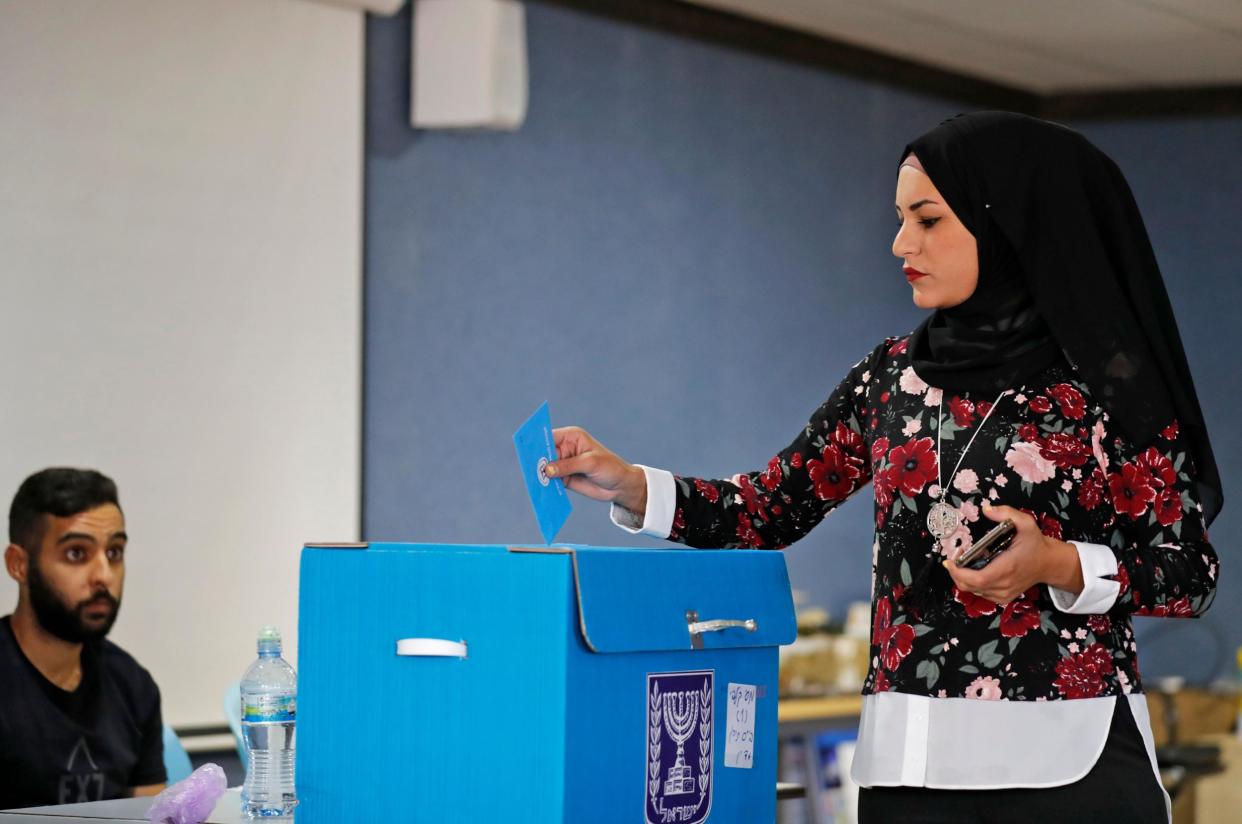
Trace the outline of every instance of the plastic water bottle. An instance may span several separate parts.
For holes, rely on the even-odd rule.
[[[242,812],[249,818],[291,816],[297,803],[294,784],[295,762],[296,678],[295,670],[281,657],[281,635],[275,627],[265,626],[259,632],[257,641],[258,657],[245,673],[241,682],[242,728],[248,751],[247,773],[242,795]]]

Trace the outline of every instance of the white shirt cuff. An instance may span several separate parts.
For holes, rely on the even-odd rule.
[[[656,538],[667,539],[672,529],[676,499],[675,477],[668,471],[652,468],[639,464],[634,464],[643,470],[647,488],[647,502],[645,515],[641,518],[635,513],[614,503],[610,509],[610,518],[614,524],[632,534],[644,534]]]
[[[1084,584],[1083,590],[1076,595],[1068,591],[1048,585],[1049,594],[1055,606],[1063,612],[1074,614],[1106,614],[1116,602],[1120,589],[1120,583],[1104,576],[1116,575],[1118,568],[1117,558],[1108,546],[1078,542],[1070,542],[1078,552]]]

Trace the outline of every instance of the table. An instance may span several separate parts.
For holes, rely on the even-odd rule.
[[[148,797],[55,806],[27,808],[18,811],[0,812],[0,824],[97,824],[101,821],[144,822],[153,799]],[[240,789],[232,789],[227,791],[217,804],[206,824],[251,824],[242,815],[240,809]],[[803,786],[791,783],[777,783],[777,801],[804,797],[805,790]],[[271,819],[278,822],[286,819]]]
[[[778,725],[781,737],[798,735],[857,725],[862,705],[862,696],[857,694],[809,698],[782,698],[778,703]]]
[[[153,801],[153,797],[142,797],[64,805],[26,808],[16,811],[0,812],[0,824],[96,824],[101,821],[147,822],[146,815]],[[207,820],[207,824],[250,824],[243,816],[240,807],[240,788],[226,791]]]

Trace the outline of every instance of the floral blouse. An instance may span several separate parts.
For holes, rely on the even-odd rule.
[[[781,548],[801,538],[841,502],[871,481],[874,499],[871,663],[862,693],[893,691],[921,695],[1019,700],[1077,699],[1142,691],[1130,615],[1197,617],[1214,598],[1218,566],[1193,489],[1191,459],[1174,420],[1153,443],[1140,448],[1126,441],[1065,360],[1004,395],[946,394],[921,380],[910,365],[906,338],[889,338],[854,367],[793,442],[760,470],[722,481],[676,477],[676,507],[669,539],[697,547]],[[979,513],[983,498],[1030,512],[1046,536],[1109,547],[1117,558],[1118,596],[1107,614],[1072,614],[1056,608],[1045,585],[1037,585],[1004,607],[953,587],[947,616],[925,624],[904,608],[901,595],[923,565],[979,538],[994,524]],[[941,406],[943,482],[950,486],[946,499],[963,513],[965,523],[941,542],[927,532],[927,512],[942,490],[937,485],[937,414]],[[993,404],[997,406],[979,432],[955,475],[951,471]]]

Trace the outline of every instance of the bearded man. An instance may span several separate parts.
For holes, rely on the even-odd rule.
[[[0,809],[91,801],[158,793],[165,784],[159,690],[149,673],[122,649],[105,639],[119,614],[124,578],[127,535],[114,481],[96,471],[50,467],[24,480],[11,503],[5,567],[20,589],[15,612],[0,619],[0,801]]]

